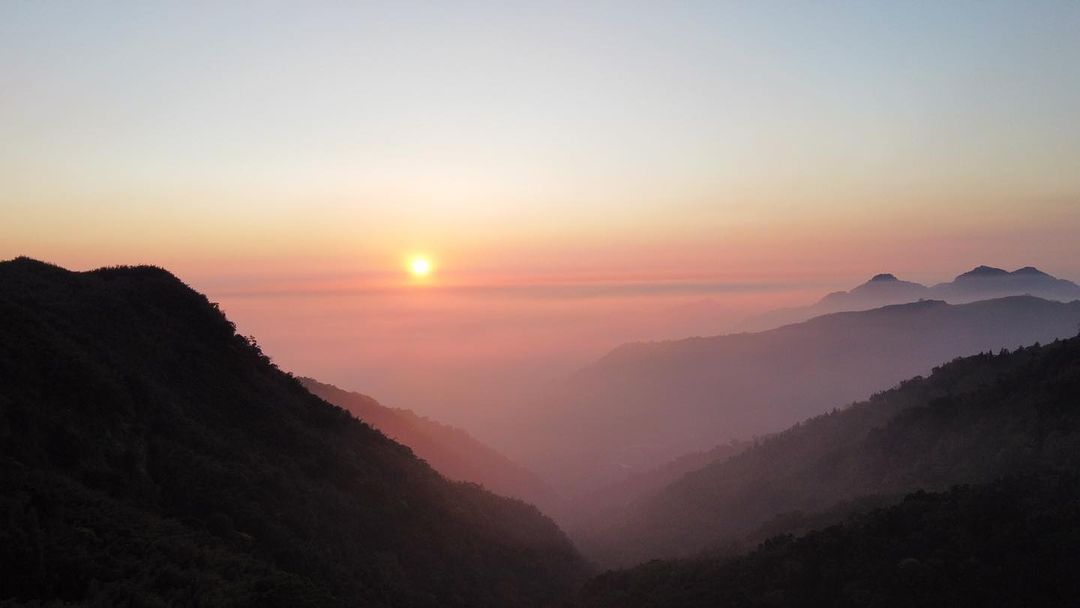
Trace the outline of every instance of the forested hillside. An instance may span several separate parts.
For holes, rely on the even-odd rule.
[[[916,378],[866,401],[807,421],[761,442],[737,455],[694,471],[609,520],[610,525],[581,540],[586,552],[610,564],[631,564],[658,557],[689,556],[742,537],[779,514],[814,513],[863,496],[900,494],[918,489],[941,490],[953,484],[985,482],[999,477],[1046,469],[1080,471],[1080,337],[1045,345],[959,359],[934,370],[929,378]]]
[[[449,482],[402,447],[340,409],[310,394],[297,380],[278,370],[251,339],[241,337],[217,307],[164,270],[150,267],[125,267],[78,273],[22,258],[0,264],[0,573],[0,599],[39,604],[259,606],[538,606],[562,595],[576,585],[584,564],[558,528],[529,504],[493,495],[470,484]]]
[[[774,537],[743,557],[650,562],[629,570],[605,573],[588,583],[573,606],[577,608],[797,608],[876,606],[884,608],[927,607],[996,607],[1071,606],[1080,594],[1080,579],[1075,574],[1080,566],[1080,481],[1074,473],[1044,473],[1001,480],[984,485],[958,487],[942,493],[915,492],[894,506],[855,516],[844,523],[796,538],[789,535]]]

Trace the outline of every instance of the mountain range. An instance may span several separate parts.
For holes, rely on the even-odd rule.
[[[598,577],[587,585],[577,606],[637,606],[1000,605],[1017,606],[1070,604],[1080,586],[1069,573],[1080,561],[1080,336],[1046,345],[958,359],[862,403],[805,422],[684,477],[637,504],[596,534],[613,562],[633,564],[661,556],[690,558],[650,563]],[[762,525],[774,534],[749,551],[738,547],[738,538],[761,538]],[[807,521],[818,530],[805,533]]]
[[[890,496],[920,489],[943,490],[954,484],[987,482],[1000,477],[1046,469],[1080,470],[1080,341],[1079,337],[1046,345],[959,359],[935,369],[928,378],[916,377],[868,400],[800,423],[729,458],[717,460],[683,477],[625,509],[619,517],[608,517],[606,527],[579,541],[590,553],[608,563],[632,564],[649,558],[691,556],[747,534],[779,514],[819,512],[866,495]]]
[[[586,566],[563,532],[529,504],[489,493],[474,484],[448,481],[410,451],[343,410],[309,393],[299,381],[277,368],[252,339],[240,336],[218,307],[161,268],[125,266],[78,273],[25,258],[0,263],[0,575],[0,596],[5,604],[49,605],[210,606],[539,606],[566,595],[582,577]]]
[[[163,269],[145,266],[74,272],[23,257],[0,265],[0,605],[497,607],[898,606],[1068,605],[1080,592],[1080,451],[1080,343],[1079,306],[1024,294],[960,304],[929,300],[826,315],[771,331],[622,346],[548,396],[538,417],[526,422],[546,473],[577,493],[572,505],[553,500],[585,555],[607,567],[635,566],[586,579],[592,568],[554,522],[528,503],[487,490],[545,500],[553,493],[531,473],[457,429],[282,370],[211,302]],[[1003,279],[998,271],[977,270],[971,281]]]
[[[936,299],[954,303],[962,303],[1018,295],[1030,295],[1054,301],[1069,301],[1080,299],[1080,286],[1073,282],[1055,277],[1030,266],[1021,268],[1011,272],[998,268],[983,265],[961,274],[951,281],[928,286],[919,283],[901,280],[891,273],[878,274],[866,282],[850,290],[829,293],[813,305],[773,310],[751,318],[741,324],[738,329],[744,331],[761,331],[835,312],[865,310],[893,304],[912,302],[922,299]]]
[[[645,471],[687,453],[703,450],[732,439],[746,439],[780,430],[802,419],[848,404],[914,375],[926,374],[934,364],[959,356],[1020,346],[1074,335],[1080,323],[1080,301],[1064,303],[1027,296],[1015,296],[958,305],[929,300],[862,311],[830,314],[770,331],[623,345],[544,396],[536,418],[527,422],[537,440],[512,457],[565,488],[576,489],[608,484],[636,471]]]

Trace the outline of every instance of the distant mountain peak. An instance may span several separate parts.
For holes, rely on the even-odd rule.
[[[881,273],[848,291],[831,292],[812,305],[779,309],[751,318],[741,329],[760,331],[806,320],[824,314],[847,311],[866,310],[892,304],[900,304],[928,298],[956,304],[980,300],[1027,294],[1046,299],[1068,302],[1080,299],[1080,285],[1048,274],[1032,266],[1026,266],[1010,272],[996,267],[980,265],[950,281],[928,286],[900,279],[889,273]]]
[[[984,265],[980,265],[975,268],[956,277],[957,280],[972,278],[980,278],[1002,276],[1010,274],[1003,269]]]
[[[869,281],[870,283],[877,282],[895,282],[899,279],[894,275],[890,273],[882,273],[873,276]]]
[[[1046,273],[1032,266],[1026,266],[1016,270],[1010,274],[1017,275],[1045,276],[1051,276]]]
[[[896,294],[903,293],[912,300],[920,293],[926,289],[923,285],[902,280],[890,273],[878,273],[865,282],[849,291],[833,292],[822,299],[819,303],[839,303],[869,296],[878,299],[882,298],[884,294]],[[878,306],[881,302],[875,300],[873,304]]]

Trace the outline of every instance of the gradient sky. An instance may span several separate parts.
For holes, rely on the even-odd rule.
[[[428,252],[440,267],[435,281],[474,289],[471,302],[444,300],[441,331],[513,306],[474,294],[508,284],[556,299],[570,287],[617,285],[611,298],[661,291],[671,280],[691,280],[685,299],[731,295],[749,281],[768,293],[844,288],[880,270],[932,283],[984,262],[1011,268],[1031,264],[1068,278],[1080,279],[1080,2],[388,2],[7,2],[0,3],[0,258],[28,255],[77,268],[137,262],[164,265],[232,308],[287,359],[316,345],[277,331],[269,294],[404,288],[401,261],[412,252]],[[418,304],[413,294],[383,301],[387,314]],[[283,308],[347,322],[311,304]],[[429,336],[418,324],[397,345]],[[292,361],[334,376],[307,359]]]

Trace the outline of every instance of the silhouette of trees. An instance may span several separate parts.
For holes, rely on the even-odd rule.
[[[629,570],[606,573],[588,582],[573,605],[579,608],[632,608],[645,607],[686,608],[730,606],[816,607],[821,606],[1071,606],[1080,591],[1080,579],[1074,575],[1080,563],[1080,481],[1074,473],[1050,472],[1010,478],[979,486],[959,486],[942,493],[915,492],[897,505],[852,517],[848,521],[796,538],[788,534],[771,538],[743,557],[651,562]]]

